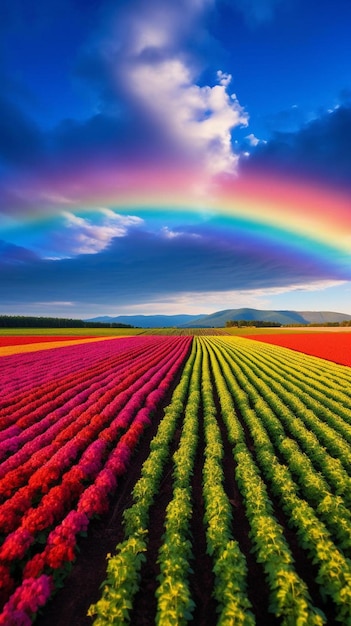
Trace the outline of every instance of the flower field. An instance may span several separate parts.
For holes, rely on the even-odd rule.
[[[16,354],[46,350],[50,350],[54,348],[58,348],[76,344],[79,345],[84,343],[88,343],[110,339],[110,337],[94,337],[86,336],[82,337],[72,336],[53,336],[55,337],[44,336],[40,337],[36,336],[31,336],[27,337],[23,336],[10,336],[6,337],[0,337],[0,357]]]
[[[14,626],[35,624],[39,626],[144,624],[294,625],[351,624],[351,424],[351,368],[259,341],[229,336],[139,336],[104,340],[0,357],[0,545],[1,625]]]
[[[268,334],[250,335],[249,337],[256,340],[270,343],[276,345],[281,346],[300,351],[304,353],[333,361],[340,364],[351,366],[351,332],[343,332],[325,333],[327,332],[288,334]]]
[[[36,343],[41,343],[50,342],[75,340],[93,338],[93,336],[83,336],[85,337],[68,335],[52,336],[42,336],[38,337],[37,335],[26,336],[22,335],[23,336],[0,336],[0,347],[20,345],[24,345]]]
[[[61,571],[75,558],[77,534],[86,532],[90,519],[108,510],[108,497],[116,488],[118,478],[126,471],[135,447],[153,412],[168,390],[188,353],[190,338],[147,338],[96,342],[52,350],[3,357],[0,381],[3,392],[1,400],[0,464],[0,532],[3,539],[0,551],[0,572],[1,600],[5,605],[0,617],[0,624],[27,624],[40,605],[44,604],[62,575]]]

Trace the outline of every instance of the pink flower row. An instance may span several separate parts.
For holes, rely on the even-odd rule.
[[[64,443],[69,441],[85,427],[91,423],[91,419],[102,413],[106,418],[110,418],[125,405],[129,398],[150,376],[152,372],[150,365],[159,359],[161,352],[155,352],[148,357],[143,357],[127,362],[127,367],[122,370],[118,385],[115,376],[115,371],[110,375],[105,375],[104,388],[99,381],[99,390],[91,394],[88,406],[79,404],[79,398],[66,416],[64,407],[59,408],[40,420],[40,415],[36,414],[37,423],[30,432],[33,437],[24,445],[24,437],[15,436],[13,442],[11,436],[4,444],[9,451],[13,445],[14,453],[20,442],[23,447],[0,465],[0,497],[9,497],[12,491],[25,482],[35,469],[41,465],[61,448]],[[163,358],[167,359],[172,346],[168,345],[163,347]],[[40,430],[42,425],[45,432],[36,437],[32,435]]]
[[[114,360],[117,364],[119,359],[123,360],[127,355],[131,357],[155,346],[155,337],[150,336],[126,338],[112,339],[84,344],[62,347],[30,353],[21,353],[1,358],[0,385],[4,392],[0,399],[0,417],[11,413],[13,407],[27,400],[28,391],[33,391],[39,387],[43,388],[48,384],[54,390],[54,383],[70,379],[75,373],[86,372],[91,367],[96,368],[100,367],[104,368],[109,361]]]
[[[145,373],[131,384],[129,398],[126,389],[117,395],[96,418],[91,431],[86,431],[87,440],[78,433],[61,455],[57,453],[55,459],[37,470],[29,479],[29,483],[15,494],[16,506],[13,512],[15,517],[22,508],[22,515],[16,518],[13,531],[8,535],[0,549],[0,583],[6,603],[0,618],[0,624],[21,624],[19,614],[22,610],[23,624],[31,624],[31,614],[37,610],[28,591],[45,580],[48,588],[52,588],[52,572],[75,558],[77,535],[86,530],[90,517],[106,512],[109,505],[109,495],[115,490],[118,478],[126,471],[135,447],[155,410],[163,399],[187,355],[191,341],[190,337],[172,338],[172,349],[159,351],[158,357]],[[26,556],[38,533],[44,530],[49,533],[44,550],[31,558]],[[43,491],[43,484],[51,484],[61,476],[63,481],[49,490],[34,509],[28,499],[29,492],[37,494],[39,490]],[[11,565],[16,562],[17,566],[25,563],[22,584],[14,590],[15,584],[11,576]],[[44,592],[40,597],[44,604],[50,594],[44,599]],[[105,419],[110,420],[108,426],[102,427]],[[126,433],[117,441],[123,429]],[[85,439],[85,451],[81,440]],[[7,520],[11,517],[7,511]]]
[[[130,352],[131,346],[128,340],[136,340],[136,344],[146,338],[131,337],[124,339],[113,339],[106,341],[98,341],[86,344],[75,345],[28,353],[23,353],[2,357],[2,369],[0,373],[0,386],[5,385],[9,394],[12,390],[20,394],[32,387],[55,379],[62,376],[86,369],[87,364],[92,364],[109,358],[117,352]],[[6,399],[1,398],[0,408],[6,405]]]
[[[126,357],[131,358],[156,346],[153,342],[145,342],[141,338],[132,350],[126,350],[125,341],[113,340],[82,345],[86,352],[79,356],[79,352],[75,355],[71,353],[72,347],[54,349],[50,351],[39,351],[32,356],[32,360],[27,366],[27,384],[24,378],[20,381],[20,388],[13,393],[12,389],[14,373],[11,368],[5,366],[2,358],[2,370],[5,374],[3,383],[0,382],[3,392],[0,402],[1,429],[17,420],[19,416],[14,417],[14,411],[22,410],[24,416],[28,411],[28,407],[32,411],[38,404],[38,397],[45,398],[49,401],[56,398],[58,384],[62,391],[70,390],[74,379],[79,380],[87,385],[89,378],[104,372],[107,367],[118,366],[125,361]],[[38,368],[44,368],[45,378],[38,386],[36,382],[36,375]],[[46,356],[49,352],[55,352],[55,362],[46,363]],[[106,342],[108,350],[105,358],[101,359],[101,348]],[[25,355],[14,355],[14,359]],[[62,354],[62,350],[68,351]],[[23,369],[18,365],[20,371]]]
[[[103,438],[108,442],[113,442],[120,431],[128,426],[132,416],[140,407],[148,391],[148,382],[155,373],[159,373],[161,366],[170,367],[171,362],[168,350],[164,357],[140,377],[137,370],[133,378],[125,379],[124,384],[128,388],[123,391],[117,389],[113,390],[113,394],[120,391],[115,399],[99,413],[95,414],[87,411],[75,419],[69,427],[64,430],[65,436],[62,436],[62,432],[58,434],[51,446],[43,447],[47,433],[33,441],[33,453],[29,460],[23,457],[24,448],[17,454],[23,461],[19,468],[7,473],[0,482],[0,494],[8,498],[17,489],[15,495],[0,506],[0,532],[10,532],[16,526],[16,521],[27,506],[27,502],[32,500],[39,490],[43,492],[47,491],[50,484],[58,480],[64,470],[72,464],[75,459],[96,436]],[[18,488],[29,478],[29,482],[26,487]],[[9,470],[9,462],[3,464],[4,469]],[[55,425],[56,431],[60,424]],[[102,428],[109,423],[108,427]]]
[[[158,346],[152,346],[152,352],[149,348],[150,357],[141,350],[139,358],[125,357],[122,363],[120,358],[117,366],[112,362],[106,361],[103,372],[99,371],[97,376],[90,370],[82,376],[80,373],[70,379],[66,386],[69,385],[69,389],[65,393],[61,393],[63,388],[60,383],[55,383],[56,395],[50,402],[46,402],[45,390],[41,388],[30,395],[34,397],[34,402],[30,402],[19,411],[14,408],[11,415],[7,420],[13,424],[0,434],[0,462],[10,453],[14,452],[27,441],[30,441],[41,432],[46,431],[46,437],[50,437],[47,428],[53,418],[57,420],[76,407],[79,413],[91,404],[96,403],[99,397],[106,396],[106,391],[116,386],[116,379],[123,382],[136,371],[140,371],[141,363],[144,364],[143,372],[147,370],[147,364],[153,361],[158,353],[155,349]],[[41,418],[46,415],[46,421]],[[1,444],[1,434],[4,438]],[[65,394],[68,399],[64,401]],[[87,406],[82,406],[85,401]],[[1,422],[6,422],[4,417]],[[84,383],[80,383],[83,378]],[[23,429],[27,429],[24,434]],[[4,473],[0,471],[0,476]]]

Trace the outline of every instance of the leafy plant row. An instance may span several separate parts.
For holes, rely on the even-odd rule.
[[[310,381],[306,371],[303,378],[298,377],[294,371],[293,375],[288,365],[278,364],[258,352],[251,350],[249,354],[245,350],[241,352],[242,357],[249,366],[254,368],[255,374],[259,373],[259,381],[271,385],[271,388],[281,400],[285,402],[296,412],[303,410],[310,409],[344,439],[349,443],[351,439],[351,402],[349,394],[339,388],[338,384],[334,383],[333,391],[322,382]],[[339,369],[348,369],[339,366]]]
[[[226,354],[227,345],[224,339],[223,344],[215,343],[212,349],[213,354],[212,363],[214,379],[218,394],[223,418],[227,427],[229,440],[233,447],[233,455],[236,462],[236,479],[245,503],[246,513],[251,529],[250,534],[258,561],[262,563],[266,575],[270,593],[269,610],[282,619],[282,624],[292,626],[293,624],[310,625],[319,625],[325,623],[325,618],[322,612],[313,605],[306,584],[297,573],[293,564],[294,560],[281,526],[274,516],[273,507],[265,486],[255,462],[245,442],[245,437],[235,407],[240,405],[240,410],[246,409],[254,415],[247,402],[244,390],[239,386],[230,366],[230,360]]]
[[[202,390],[205,442],[205,458],[203,470],[203,492],[205,507],[204,521],[206,525],[207,551],[214,561],[213,570],[215,577],[214,597],[217,599],[218,625],[233,624],[240,626],[250,626],[256,623],[251,609],[252,607],[248,597],[247,582],[247,568],[246,559],[232,533],[233,522],[232,509],[228,495],[224,488],[224,474],[222,465],[224,452],[217,416],[211,372],[212,367],[215,367],[214,354],[205,343],[201,343],[203,351]]]
[[[107,576],[103,584],[101,599],[94,605],[90,607],[88,614],[95,618],[94,625],[99,626],[129,623],[133,604],[133,599],[139,588],[141,566],[145,558],[144,553],[147,549],[150,508],[154,502],[159,489],[165,465],[169,458],[171,443],[178,424],[183,416],[188,395],[188,390],[196,356],[196,349],[194,344],[191,353],[183,371],[181,380],[174,392],[170,404],[166,407],[163,418],[159,425],[157,433],[150,443],[150,455],[143,464],[140,478],[133,489],[133,503],[124,513],[124,527],[125,536],[124,541],[117,545],[114,556],[108,555]]]
[[[231,373],[228,377],[231,391],[238,405],[255,444],[257,458],[266,480],[275,495],[279,498],[282,507],[295,529],[301,547],[306,550],[318,569],[317,581],[322,596],[329,595],[336,606],[336,618],[343,623],[351,623],[351,562],[343,553],[350,550],[350,514],[340,496],[334,496],[327,483],[314,469],[308,457],[302,454],[295,442],[287,438],[279,420],[270,407],[274,407],[277,396],[262,380],[258,379],[253,361],[253,354],[249,351],[250,365],[245,365],[244,351],[239,347],[236,356],[230,351],[233,358],[229,359],[228,352],[224,352]],[[286,459],[291,470],[279,460],[274,450],[273,443],[281,456]],[[299,482],[299,487],[294,481],[291,471],[296,475]],[[301,489],[305,499],[298,494]]]
[[[201,402],[201,391],[202,351],[197,349],[194,364],[191,375],[187,400],[179,445],[173,456],[173,495],[167,507],[164,525],[164,533],[158,556],[158,561],[160,569],[156,594],[157,602],[156,625],[161,626],[166,623],[170,626],[184,626],[191,620],[195,605],[192,599],[189,583],[189,577],[191,572],[192,550],[192,540],[190,532],[190,525],[192,514],[192,492],[191,481],[193,473],[198,440],[199,415]]]
[[[187,376],[188,390],[182,406],[177,405],[178,420],[180,409],[184,416],[182,420],[182,432],[178,448],[173,456],[173,495],[166,510],[164,531],[158,556],[160,571],[156,593],[157,601],[156,624],[186,624],[192,619],[194,607],[190,586],[191,566],[193,556],[190,524],[192,513],[191,484],[198,439],[199,416],[203,410],[206,446],[203,473],[203,490],[205,505],[205,519],[207,542],[207,550],[212,559],[215,578],[214,595],[217,601],[219,615],[218,624],[236,623],[248,626],[255,623],[247,595],[247,574],[246,561],[232,535],[231,505],[222,483],[223,479],[222,462],[223,452],[220,434],[216,420],[212,386],[209,374],[209,359],[204,342],[194,341],[191,368],[185,368],[182,380]],[[143,466],[142,475],[134,490],[134,505],[124,513],[126,539],[116,547],[116,554],[108,559],[108,577],[104,584],[102,597],[89,611],[90,616],[96,615],[94,626],[129,623],[133,606],[132,599],[139,587],[140,570],[147,544],[148,528],[148,512],[159,484],[162,471],[160,462],[156,469],[153,463],[159,461],[152,449],[149,459]],[[145,480],[145,469],[150,464],[155,481]],[[127,550],[127,546],[137,546],[133,555]],[[167,412],[174,406],[174,396]],[[152,444],[159,436],[159,432]]]
[[[334,491],[343,495],[349,505],[350,476],[349,478],[351,448],[338,432],[327,425],[319,416],[323,410],[323,406],[319,403],[314,403],[314,412],[311,406],[307,407],[298,396],[298,391],[289,392],[283,387],[284,374],[272,369],[269,378],[263,356],[257,353],[256,362],[251,348],[245,352],[245,344],[239,344],[236,353],[231,352],[232,358],[236,365],[236,370],[241,384],[246,390],[250,389],[251,402],[263,417],[270,411],[276,416],[275,426],[280,432],[280,437],[291,435],[296,438],[317,470],[321,472]],[[328,395],[328,388],[323,392]]]
[[[27,605],[24,600],[28,595],[28,588],[41,580],[47,592],[59,583],[67,565],[75,559],[77,536],[86,531],[90,518],[106,511],[109,505],[109,496],[116,488],[118,478],[126,471],[136,445],[187,356],[189,348],[189,338],[161,341],[164,350],[160,350],[160,340],[154,340],[155,349],[153,359],[147,366],[147,371],[143,373],[143,361],[140,362],[140,371],[134,370],[134,381],[126,390],[119,389],[117,384],[106,393],[113,392],[106,405],[98,406],[98,402],[92,404],[92,411],[70,412],[71,424],[56,432],[56,451],[47,446],[50,454],[41,467],[37,465],[38,458],[42,460],[42,440],[30,442],[34,446],[32,457],[26,462],[17,464],[13,472],[4,476],[3,481],[7,481],[9,475],[13,482],[6,487],[15,493],[0,506],[0,527],[3,533],[2,544],[0,548],[0,582],[4,607],[0,617],[0,624],[18,624],[20,618],[29,623],[35,613],[33,600]],[[23,470],[26,476],[23,486],[13,488],[16,481],[21,484]],[[36,456],[33,473],[27,472]],[[22,453],[19,449],[9,460]],[[70,425],[75,434],[71,440]],[[38,593],[38,606],[43,603]],[[82,426],[82,414],[87,424]]]
[[[197,421],[203,418],[205,444],[203,474],[204,521],[208,552],[213,562],[214,584],[213,594],[217,602],[218,624],[255,624],[255,618],[248,597],[246,560],[235,538],[235,518],[224,486],[222,438],[218,423],[218,410],[226,426],[228,438],[233,450],[236,480],[244,502],[254,551],[266,575],[269,592],[269,609],[285,626],[326,624],[326,618],[320,607],[315,606],[306,583],[296,570],[293,555],[282,526],[277,520],[271,496],[278,499],[282,508],[294,526],[301,546],[318,568],[317,583],[320,587],[321,601],[326,594],[336,605],[336,618],[347,623],[349,618],[348,574],[349,564],[342,551],[349,546],[350,514],[341,499],[334,495],[328,482],[314,467],[310,459],[286,433],[272,406],[280,401],[276,390],[270,389],[264,380],[258,380],[257,366],[248,341],[247,355],[239,338],[237,351],[235,339],[194,338],[191,368],[189,361],[182,380],[188,386],[177,415],[184,414],[180,447],[174,455],[173,497],[166,511],[165,532],[159,553],[160,577],[156,593],[158,605],[156,623],[185,624],[191,621],[194,609],[189,584],[193,554],[189,526],[191,515],[191,474],[193,470],[197,438]],[[139,589],[141,564],[147,547],[149,512],[163,472],[164,462],[152,470],[157,480],[146,483],[144,474],[134,490],[134,504],[126,513],[126,540],[117,547],[116,555],[109,560],[108,575],[101,600],[91,608],[90,615],[97,615],[95,626],[129,622],[133,607],[132,596]],[[346,487],[348,474],[340,465],[334,465],[330,456],[329,472],[336,478],[341,473]],[[329,459],[318,440],[314,439],[314,450],[319,459]],[[254,445],[254,454],[249,449],[246,428]],[[318,536],[325,552],[319,550]],[[314,513],[313,505],[325,523]],[[287,466],[280,462],[281,457],[286,460]],[[123,571],[123,582],[117,575]],[[337,570],[333,578],[333,562]],[[266,394],[274,399],[269,403]],[[150,459],[157,460],[151,451]],[[127,546],[134,549],[133,556]],[[300,496],[301,489],[306,499]]]
[[[266,342],[303,352],[308,355],[314,356],[347,366],[351,366],[351,334],[348,332],[326,332],[327,329],[320,328],[319,332],[299,332],[270,335],[257,335],[253,338]]]
[[[266,362],[278,365],[284,369],[288,368],[293,373],[297,380],[304,380],[312,386],[320,384],[328,386],[332,397],[338,394],[338,390],[346,392],[349,386],[351,378],[351,370],[347,367],[341,366],[332,361],[310,356],[298,351],[288,349],[282,346],[272,345],[269,343],[252,341],[253,338],[247,342],[236,343],[238,348],[250,344],[250,351],[258,356],[264,355]]]

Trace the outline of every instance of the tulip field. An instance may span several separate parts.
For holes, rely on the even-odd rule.
[[[340,364],[351,366],[351,332],[345,332],[323,333],[319,332],[315,333],[274,334],[266,335],[252,335],[253,339],[290,348],[311,355],[331,360]]]
[[[0,626],[158,625],[285,626],[351,625],[351,367],[338,363],[329,346],[328,360],[274,343],[274,336],[252,338],[202,332],[196,335],[139,334],[135,336],[49,338],[41,350],[38,341],[5,340],[0,351]]]

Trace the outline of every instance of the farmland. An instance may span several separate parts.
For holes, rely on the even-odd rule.
[[[33,352],[20,351],[29,344],[17,345],[18,353],[1,356],[0,449],[0,575],[2,609],[0,623],[7,626],[36,623],[40,626],[130,624],[279,624],[290,625],[351,624],[351,426],[351,368],[267,342],[212,332],[197,336],[148,334],[128,337],[80,340]]]
[[[277,334],[263,335],[251,335],[254,339],[272,344],[290,348],[310,355],[332,360],[340,364],[351,366],[351,332],[346,331],[344,332],[338,332],[324,333],[320,332],[314,333]]]

